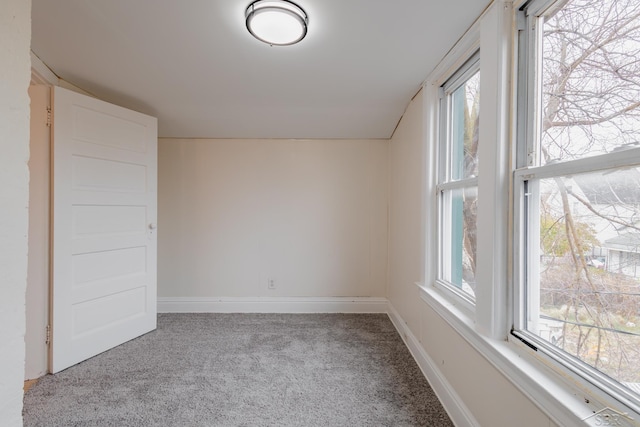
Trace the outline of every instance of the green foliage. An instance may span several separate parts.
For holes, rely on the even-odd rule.
[[[560,217],[555,217],[543,210],[540,221],[541,246],[544,255],[559,256],[565,256],[569,254],[571,249],[564,216]],[[575,221],[574,226],[576,233],[576,237],[575,246],[580,254],[584,254],[590,252],[592,247],[599,245],[594,228],[589,224],[581,222]]]

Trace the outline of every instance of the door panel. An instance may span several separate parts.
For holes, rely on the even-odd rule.
[[[157,153],[157,122],[154,118],[60,88],[53,88],[53,241],[52,344],[51,371],[57,372],[156,328],[156,291]]]

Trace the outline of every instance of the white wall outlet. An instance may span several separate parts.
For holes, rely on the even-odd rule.
[[[271,277],[270,276],[267,280],[267,288],[271,290],[277,289],[276,288],[276,282],[275,278]]]

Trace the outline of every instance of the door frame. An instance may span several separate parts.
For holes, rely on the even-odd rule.
[[[60,80],[40,59],[31,52],[31,85],[40,85],[48,88],[49,94],[44,100],[40,96],[31,99],[32,106],[31,123],[29,171],[30,176],[29,193],[28,268],[25,304],[25,365],[24,380],[35,379],[49,373],[49,350],[47,333],[50,322],[51,285],[50,268],[50,226],[51,222],[50,187],[50,146],[51,138],[50,127],[47,127],[47,109],[50,105],[51,97],[50,92],[52,87],[59,84]]]
[[[27,278],[27,288],[25,306],[26,325],[25,330],[25,380],[35,379],[51,372],[50,359],[51,361],[47,332],[51,323],[51,202],[51,131],[49,126],[48,137],[44,139],[41,132],[35,141],[32,132],[30,143],[30,177],[29,206],[41,206],[42,200],[48,199],[47,208],[37,211],[29,209],[29,238],[30,244],[28,253],[29,271]],[[53,86],[60,86],[88,96],[93,96],[59,78],[31,51],[31,84],[47,86],[50,91]],[[35,106],[43,113],[31,117],[32,125],[34,120],[46,122],[46,109],[51,106],[51,97],[49,93],[48,103]],[[47,164],[47,172],[31,170],[31,158],[39,158],[36,166]],[[45,240],[46,256],[37,253],[33,243]],[[32,223],[46,224],[46,229],[37,229]]]
[[[31,101],[30,132],[30,154],[28,163],[29,169],[28,255],[27,284],[25,298],[26,323],[25,328],[25,380],[38,378],[48,373],[47,325],[49,324],[50,252],[50,133],[47,124],[47,108],[50,104],[51,88],[45,85],[36,85],[32,83],[28,89]]]

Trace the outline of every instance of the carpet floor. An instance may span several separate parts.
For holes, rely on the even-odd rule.
[[[47,426],[181,426],[449,426],[453,425],[389,319],[385,314],[159,314],[157,330],[108,351],[59,373],[43,377],[24,395],[24,427]]]

